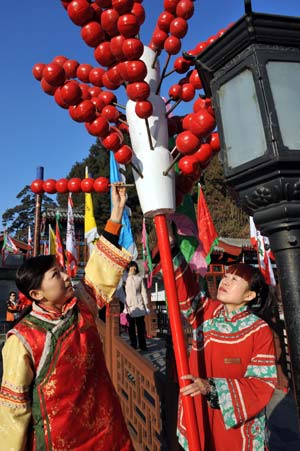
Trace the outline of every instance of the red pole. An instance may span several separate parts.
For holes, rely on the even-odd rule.
[[[159,249],[164,282],[168,304],[169,317],[170,323],[176,363],[180,386],[180,388],[190,383],[181,379],[181,376],[190,374],[187,356],[185,341],[182,327],[181,316],[177,295],[169,238],[167,224],[165,215],[158,215],[154,217]],[[187,428],[187,435],[189,451],[201,451],[194,401],[189,395],[182,398],[184,415]]]

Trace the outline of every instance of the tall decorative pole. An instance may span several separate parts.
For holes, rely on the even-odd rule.
[[[40,251],[40,236],[41,216],[42,194],[36,194],[35,197],[35,222],[34,235],[34,239],[33,256],[35,256],[39,255]],[[44,176],[44,168],[39,166],[37,169],[36,178],[40,180],[43,180]]]

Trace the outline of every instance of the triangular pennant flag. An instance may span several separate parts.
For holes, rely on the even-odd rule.
[[[137,248],[134,240],[131,228],[129,213],[130,215],[130,209],[126,206],[122,218],[122,228],[120,233],[119,242],[120,246],[124,247],[128,252],[132,254],[134,260],[137,258],[138,254]],[[113,152],[110,152],[110,183],[115,183],[121,181],[125,182],[124,177],[122,178],[119,170],[119,166],[114,157]]]
[[[153,266],[152,258],[151,253],[146,226],[145,218],[143,218],[142,229],[142,237],[141,242],[142,244],[143,262],[147,279],[147,288],[151,288],[152,284]]]
[[[249,217],[250,225],[250,239],[253,246],[257,250],[257,255],[259,268],[264,277],[267,284],[275,286],[276,282],[274,274],[270,257],[271,252],[269,240],[267,237],[262,236],[259,230],[257,230],[252,216]]]
[[[75,233],[75,228],[73,212],[73,208],[72,193],[69,193],[68,201],[67,224],[66,244],[66,248],[67,272],[70,277],[75,277],[77,272],[78,258],[77,253]]]
[[[59,220],[60,216],[58,210],[56,213],[56,224],[55,239],[55,243],[56,257],[57,261],[62,268],[65,268],[65,262],[64,255],[63,246],[61,238]]]
[[[94,215],[93,202],[91,193],[85,193],[85,204],[84,227],[84,233],[85,239],[90,250],[93,246],[93,242],[99,237],[97,229],[96,221]],[[88,168],[86,166],[85,171],[85,178],[88,178],[89,176],[88,172]]]
[[[199,239],[202,244],[203,254],[208,265],[210,264],[211,260],[211,254],[214,248],[217,244],[219,240],[214,224],[207,205],[205,199],[202,188],[199,184],[198,205],[198,215],[197,219]]]

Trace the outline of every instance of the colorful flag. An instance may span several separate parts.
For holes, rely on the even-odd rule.
[[[130,214],[131,212],[129,208],[125,206],[124,212],[122,218],[122,228],[120,233],[119,242],[120,246],[124,247],[128,252],[132,254],[134,260],[138,255],[137,248],[133,236],[131,228],[130,219]],[[121,175],[119,170],[119,166],[114,157],[113,152],[110,152],[110,183],[115,183],[120,181],[125,182],[125,178]]]
[[[68,202],[67,222],[66,245],[66,260],[67,272],[70,277],[75,277],[77,272],[78,258],[76,245],[75,230],[74,218],[73,213],[73,208],[72,193],[69,193]]]
[[[29,224],[28,228],[28,232],[27,247],[27,254],[28,256],[31,255],[32,251],[32,241],[31,228]]]
[[[191,195],[186,194],[181,205],[177,207],[176,212],[169,217],[174,223],[176,227],[176,241],[182,254],[192,270],[194,272],[203,276],[207,273],[207,264],[204,256],[203,255],[203,249],[202,244],[199,240],[198,233],[197,222],[193,200]]]
[[[90,193],[85,193],[85,205],[84,228],[84,234],[87,244],[90,250],[93,246],[93,242],[99,237],[97,230],[96,222],[95,220],[93,207],[92,194]],[[89,176],[88,172],[88,168],[86,166],[85,171],[85,178],[88,178]]]
[[[270,257],[271,255],[270,243],[268,237],[262,236],[259,230],[257,230],[252,216],[249,217],[250,225],[250,240],[254,248],[257,252],[257,255],[259,268],[264,277],[267,284],[275,286],[276,282],[274,274]]]
[[[214,224],[207,205],[205,199],[202,188],[199,183],[198,204],[198,212],[197,219],[199,239],[202,245],[202,252],[208,266],[211,261],[211,254],[214,248],[217,244],[219,240]]]
[[[48,249],[45,250],[45,254],[48,255],[56,255],[56,238],[54,230],[53,230],[51,225],[49,223],[49,236]]]
[[[19,253],[19,251],[12,239],[4,229],[3,241],[2,250],[1,249],[2,257],[2,261],[3,265],[5,263],[6,253],[11,253],[15,254]]]
[[[146,228],[145,218],[143,218],[142,229],[142,237],[141,241],[142,245],[143,261],[145,272],[147,279],[147,287],[151,289],[152,283],[153,269],[153,265],[152,261],[151,252],[149,245],[148,236]]]
[[[61,238],[59,220],[60,216],[58,210],[56,213],[56,224],[55,243],[56,257],[57,261],[62,268],[65,268],[65,262],[64,255],[63,246]]]

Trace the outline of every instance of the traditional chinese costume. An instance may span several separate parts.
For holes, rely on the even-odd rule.
[[[175,261],[177,289],[181,310],[191,325],[193,332],[192,347],[189,360],[190,372],[193,376],[208,379],[212,385],[213,389],[209,398],[199,395],[194,398],[201,445],[201,451],[264,451],[265,418],[264,409],[271,397],[276,383],[276,372],[272,332],[266,322],[248,311],[245,306],[228,314],[222,303],[204,297],[199,291],[198,285],[182,257],[177,254]],[[180,444],[187,451],[188,447],[186,430],[187,426],[184,421],[181,398],[179,402],[178,425],[178,435]]]
[[[91,451],[132,451],[133,447],[123,417],[120,404],[106,367],[100,338],[97,329],[97,312],[95,298],[100,307],[111,298],[121,274],[132,258],[128,253],[117,248],[102,236],[98,242],[86,268],[85,284],[78,287],[74,297],[65,304],[60,315],[33,302],[32,311],[11,330],[3,350],[4,370],[0,398],[0,448],[6,451],[43,450],[61,451],[66,450]]]

